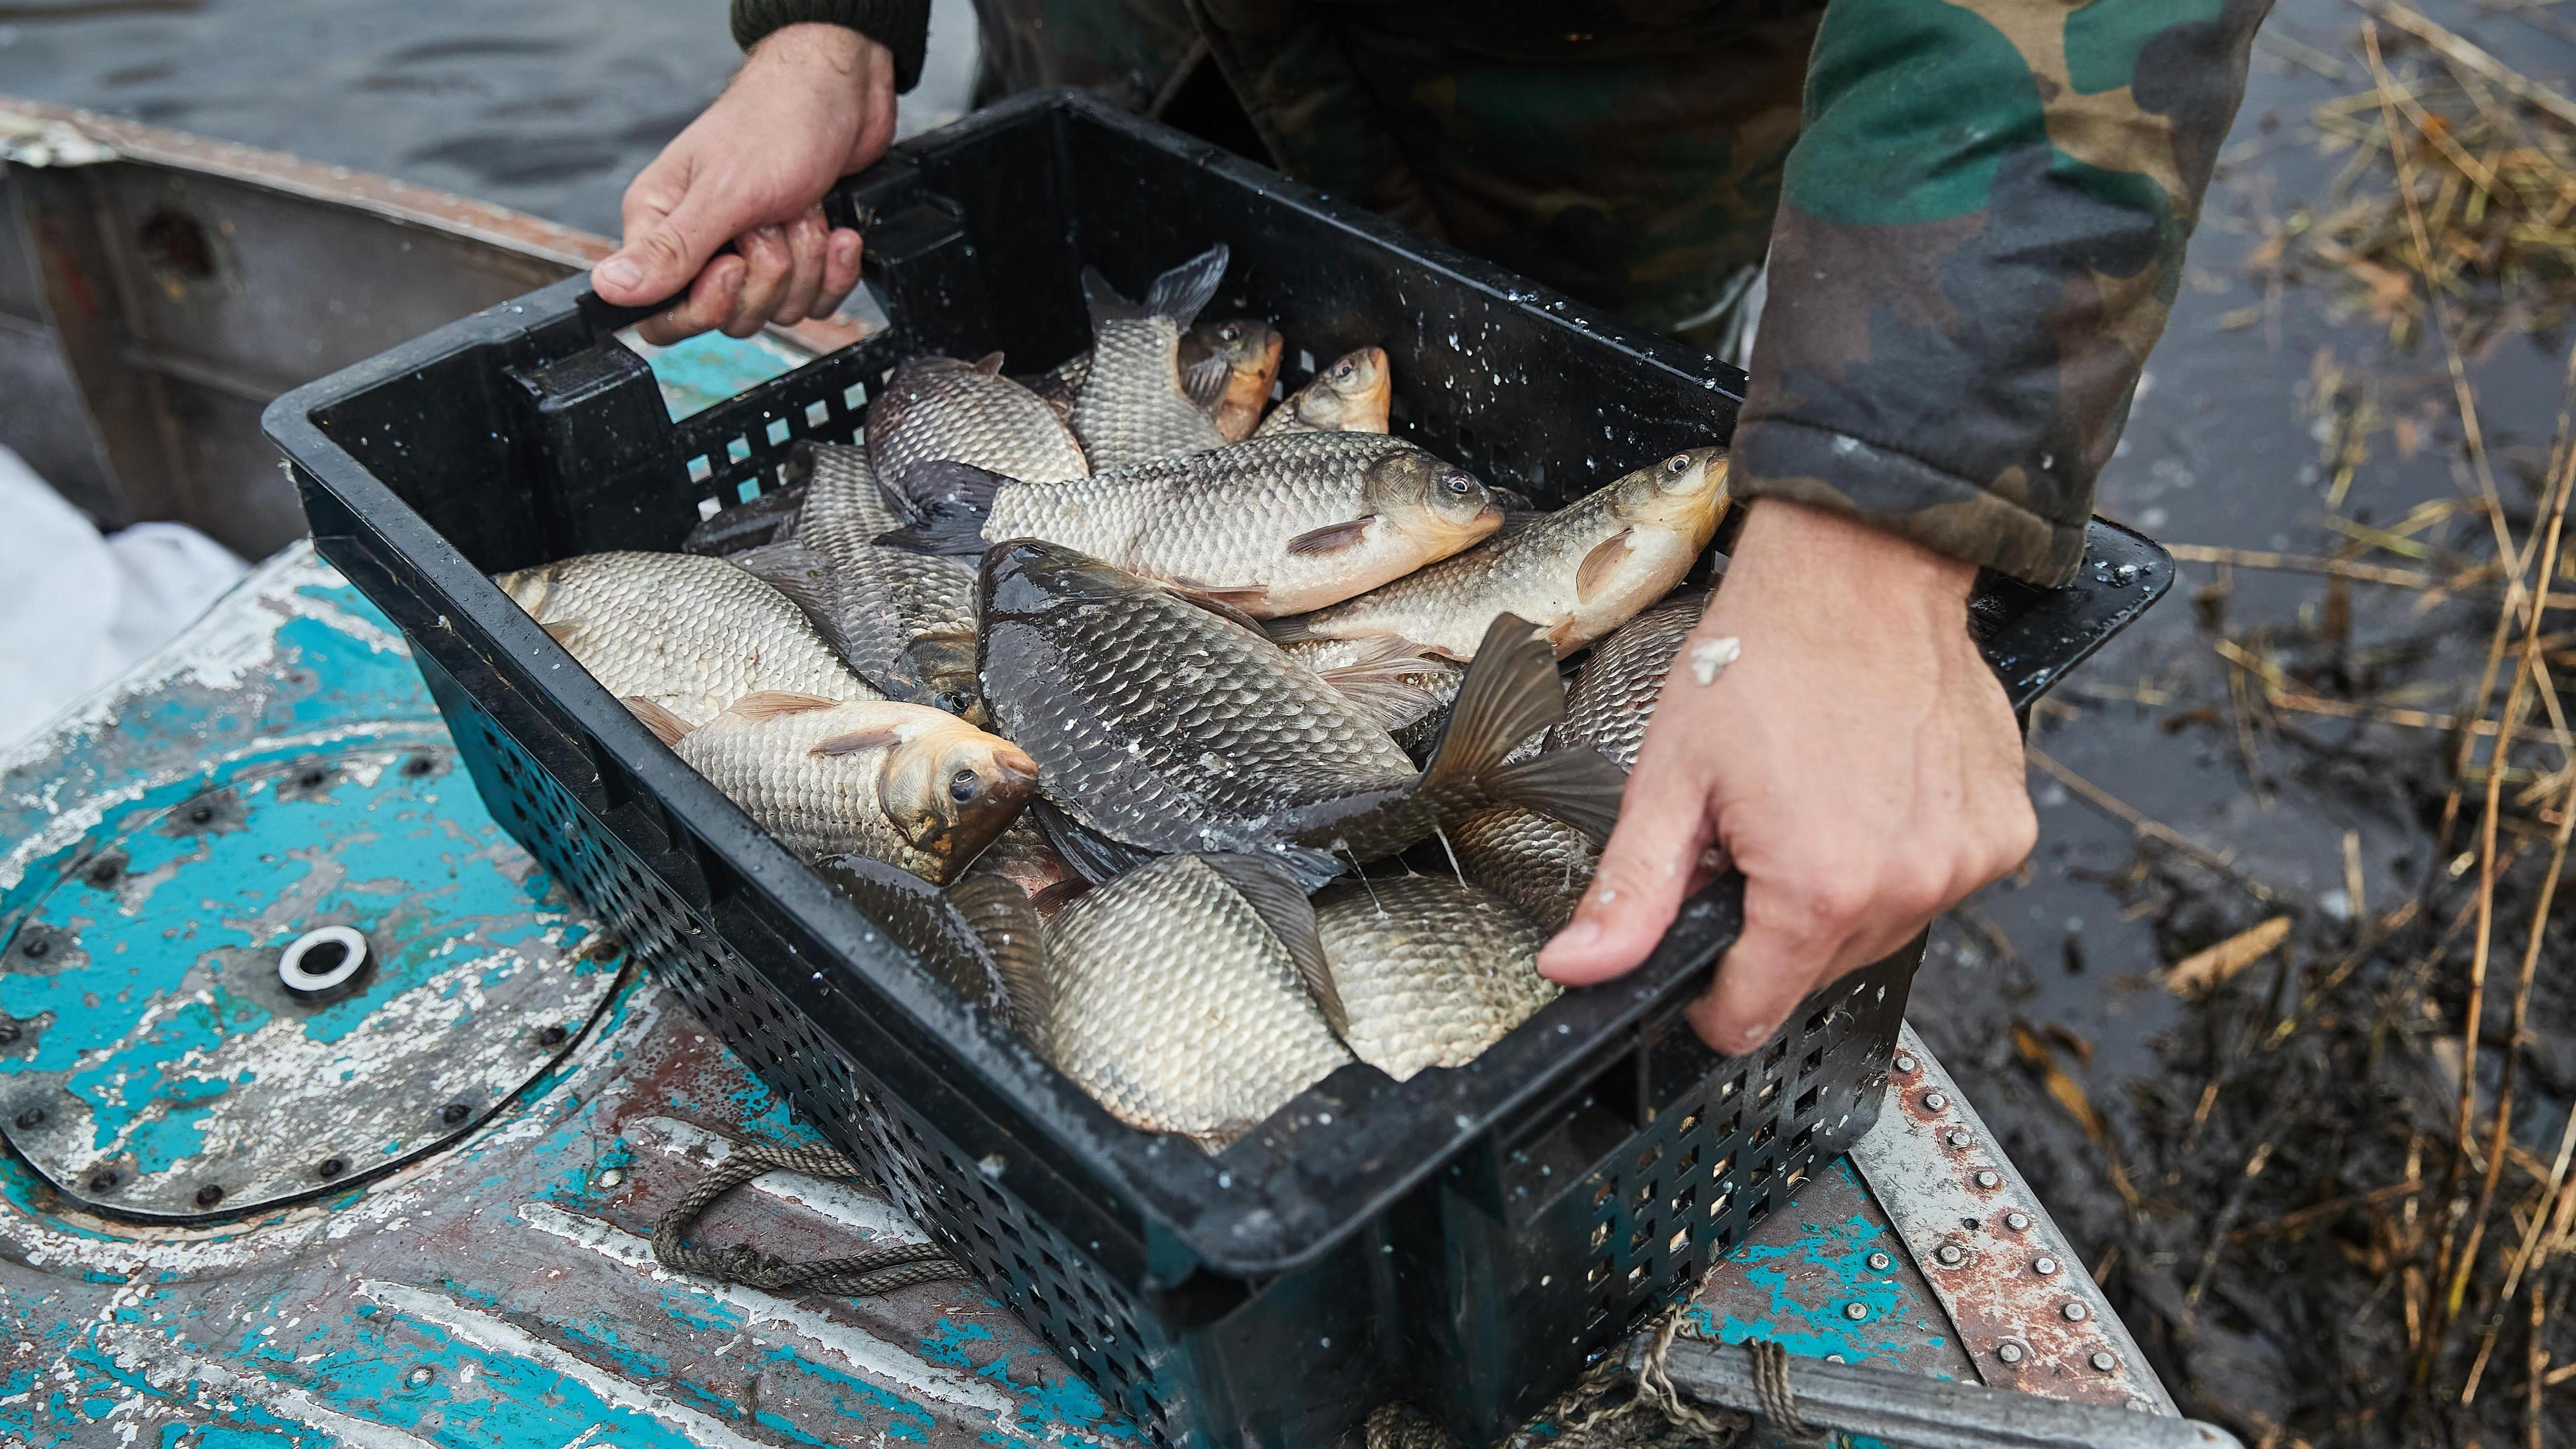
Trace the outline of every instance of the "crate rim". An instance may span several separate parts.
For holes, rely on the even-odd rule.
[[[1053,1151],[1134,1208],[1151,1238],[1158,1227],[1187,1249],[1193,1265],[1256,1282],[1315,1263],[1488,1136],[1508,1131],[1529,1108],[1550,1101],[1593,1054],[1678,1011],[1739,923],[1740,900],[1712,894],[1695,900],[1651,960],[1627,978],[1565,993],[1465,1068],[1426,1071],[1400,1085],[1364,1063],[1343,1067],[1221,1155],[1126,1126],[989,1020],[942,997],[878,929],[705,780],[682,768],[668,807],[753,890],[845,957],[854,975],[950,1048],[954,1066],[1021,1120],[995,1125],[1046,1133]],[[315,419],[330,406],[470,349],[519,347],[580,314],[599,338],[650,310],[607,308],[579,274],[461,319],[278,397],[263,412],[263,429],[293,464],[337,496],[439,596],[423,602],[461,612],[535,674],[570,687],[559,703],[619,765],[644,779],[670,775],[675,757],[495,585]],[[1197,141],[1181,138],[1077,92],[1049,91],[1015,99],[892,149],[885,167],[1040,112],[1111,128],[1199,163],[1323,218],[1366,244],[1388,248],[1594,341],[1615,344],[1698,385],[1732,394],[1725,366],[1674,341],[1631,330],[1580,303]],[[1360,1169],[1319,1176],[1311,1154],[1284,1151],[1272,1140],[1286,1123],[1292,1143],[1319,1129],[1318,1098],[1334,1127],[1374,1130],[1370,1151],[1333,1153]],[[2171,558],[2144,536],[2095,519],[2093,538],[2149,560],[2139,611],[2171,583]],[[2074,655],[2060,655],[2024,685],[2035,692],[2117,631],[2107,627]],[[981,1054],[959,1050],[962,1038],[982,1038]],[[1327,1196],[1340,1211],[1312,1211]]]

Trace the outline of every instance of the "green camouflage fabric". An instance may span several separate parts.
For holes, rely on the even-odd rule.
[[[1833,0],[1815,45],[1802,135],[1789,157],[1750,392],[1735,438],[1733,485],[1743,497],[1782,497],[1856,516],[1951,555],[2047,586],[2066,582],[2078,568],[2096,477],[2118,438],[2146,355],[2161,332],[2181,279],[2184,250],[2225,131],[2241,97],[2249,48],[2269,0],[1963,0]]]
[[[1217,66],[1279,169],[1646,326],[1690,337],[1713,333],[1743,269],[1769,255],[1769,293],[1733,455],[1739,497],[1781,497],[1859,517],[1948,554],[2040,584],[2064,583],[2079,564],[2096,475],[2116,441],[2146,355],[2164,325],[2217,148],[2240,99],[2250,43],[2270,0],[1591,0],[981,0],[988,93],[1067,83],[1154,113],[1202,60]]]

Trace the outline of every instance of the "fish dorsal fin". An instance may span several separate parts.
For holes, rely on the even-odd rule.
[[[814,745],[808,752],[813,757],[840,757],[884,748],[903,742],[901,726],[889,724],[872,726],[827,738]]]
[[[1632,552],[1633,529],[1623,529],[1589,550],[1577,570],[1576,589],[1578,601],[1589,604]]]
[[[901,501],[914,522],[905,528],[882,533],[873,541],[880,545],[936,555],[960,556],[981,554],[987,546],[981,533],[998,489],[1015,481],[985,469],[951,461],[924,461],[908,468],[889,496]]]
[[[1042,923],[1037,906],[1017,883],[997,874],[969,875],[947,889],[947,896],[986,951],[998,973],[1006,1013],[1013,1028],[1043,1056],[1047,1051],[1047,1031],[1052,1012],[1052,993],[1046,972]]]
[[[1391,636],[1373,645],[1368,653],[1346,665],[1319,671],[1319,676],[1391,732],[1418,722],[1438,708],[1438,697],[1415,681],[1423,673],[1442,667],[1407,640]]]
[[[1507,612],[1494,619],[1480,643],[1437,748],[1420,781],[1426,790],[1480,776],[1502,763],[1525,739],[1558,723],[1564,716],[1564,691],[1553,648],[1539,628]]]
[[[1266,605],[1268,594],[1266,587],[1217,585],[1195,580],[1184,579],[1167,582],[1165,586],[1168,591],[1194,605],[1229,621],[1256,632],[1262,631],[1264,623],[1247,609]]]
[[[675,747],[691,730],[691,725],[657,702],[641,696],[627,696],[621,702],[667,747]]]
[[[1208,854],[1197,857],[1225,879],[1277,937],[1291,959],[1298,976],[1337,1037],[1348,1030],[1348,1018],[1325,954],[1313,907],[1305,889],[1284,865],[1258,857],[1238,854]]]
[[[973,370],[987,377],[998,376],[1004,364],[1005,354],[997,349],[985,355],[971,365]]]
[[[1223,399],[1230,381],[1232,369],[1222,354],[1211,353],[1183,370],[1181,376],[1182,391],[1193,403],[1204,411],[1213,410]]]
[[[1170,319],[1178,329],[1187,330],[1200,312],[1213,298],[1229,265],[1230,249],[1221,241],[1206,251],[1158,276],[1147,291],[1144,307],[1149,315]]]
[[[849,702],[806,693],[787,691],[757,691],[745,695],[734,701],[725,712],[749,722],[756,722],[833,707]]]
[[[1368,527],[1377,515],[1369,514],[1356,519],[1308,531],[1289,540],[1285,548],[1291,555],[1312,556],[1331,554],[1364,542]]]

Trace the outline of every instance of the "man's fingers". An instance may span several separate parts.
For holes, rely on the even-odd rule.
[[[1541,952],[1538,963],[1541,974],[1564,985],[1585,985],[1617,977],[1637,967],[1653,949],[1671,923],[1692,881],[1700,853],[1710,837],[1701,791],[1668,788],[1628,792],[1617,827],[1604,851],[1591,885],[1567,926]]]
[[[637,331],[646,342],[664,347],[716,327],[731,315],[740,298],[745,266],[742,257],[729,255],[716,258],[699,275],[686,296],[674,306],[640,324]]]
[[[745,277],[741,292],[729,316],[720,325],[729,337],[748,337],[760,330],[786,290],[792,263],[784,228],[772,224],[753,228],[735,239],[736,248],[746,263]]]
[[[823,276],[816,298],[808,316],[827,317],[836,313],[859,281],[863,239],[859,232],[841,227],[830,232],[826,243]]]
[[[785,285],[766,319],[779,324],[793,324],[811,315],[822,280],[826,246],[830,229],[818,207],[785,226],[785,238],[789,256],[789,270]]]
[[[1778,887],[1748,881],[1744,930],[1720,960],[1712,989],[1685,1009],[1686,1017],[1703,1040],[1715,1050],[1739,1055],[1765,1043],[1808,991],[1828,962],[1836,943],[1815,929],[1821,922],[1777,909],[1772,901]]]

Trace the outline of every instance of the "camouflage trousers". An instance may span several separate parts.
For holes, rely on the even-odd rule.
[[[1803,80],[1822,0],[1621,0],[1614,4],[1555,4],[1526,0],[976,0],[984,38],[984,100],[1036,86],[1077,85],[1127,108],[1160,115],[1201,65],[1216,68],[1282,172],[1646,326],[1706,341],[1731,321],[1727,310],[1767,248],[1786,156],[1799,131]]]

